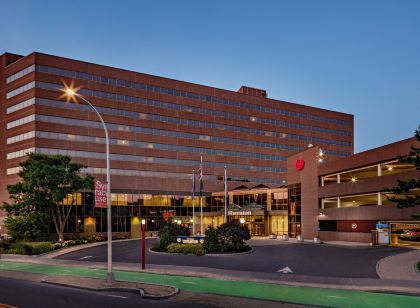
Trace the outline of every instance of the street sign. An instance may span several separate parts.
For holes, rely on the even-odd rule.
[[[97,180],[94,181],[95,193],[95,207],[98,208],[107,208],[107,184],[108,183]]]

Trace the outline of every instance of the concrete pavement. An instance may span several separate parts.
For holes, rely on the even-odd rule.
[[[420,261],[420,249],[414,249],[411,251],[395,255],[392,255],[382,259],[377,263],[377,272],[378,276],[382,279],[394,280],[396,279],[401,280],[416,281],[420,281],[420,275],[417,269],[417,265]]]
[[[189,291],[240,297],[263,300],[267,300],[309,305],[336,307],[376,307],[380,306],[395,307],[415,307],[420,306],[420,297],[397,294],[343,290],[302,286],[297,286],[275,283],[260,282],[239,280],[214,278],[195,277],[184,275],[159,274],[155,273],[134,271],[123,271],[115,269],[114,273],[117,280],[134,282],[162,284],[176,287],[183,291]],[[80,277],[91,277],[105,279],[107,269],[86,267],[86,262],[70,261],[69,262],[79,262],[73,266],[53,265],[54,260],[48,260],[50,264],[40,264],[41,258],[33,258],[36,263],[4,261],[0,261],[0,270],[35,273],[52,276],[61,275],[68,275]],[[417,284],[416,291],[420,290]]]

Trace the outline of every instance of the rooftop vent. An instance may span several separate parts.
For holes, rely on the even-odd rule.
[[[263,97],[267,97],[267,93],[266,90],[249,87],[245,86],[241,86],[241,88],[237,91],[240,93],[241,93],[254,96]]]

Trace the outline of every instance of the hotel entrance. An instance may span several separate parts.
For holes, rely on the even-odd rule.
[[[266,223],[265,218],[264,211],[260,210],[256,211],[230,210],[228,212],[228,217],[229,221],[233,220],[238,222],[246,226],[249,230],[252,236],[266,236]]]

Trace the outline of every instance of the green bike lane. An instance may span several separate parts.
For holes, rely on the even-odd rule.
[[[176,275],[168,275],[142,272],[114,271],[117,280],[121,280],[137,282],[169,285],[174,286],[181,290],[251,298],[310,305],[336,307],[420,307],[420,297],[414,296],[359,291],[355,291],[307,287],[234,280],[227,280],[212,278],[206,278]],[[9,261],[0,261],[0,270],[28,272],[46,275],[66,275],[97,278],[105,278],[106,274],[106,269],[61,266],[26,263]]]

